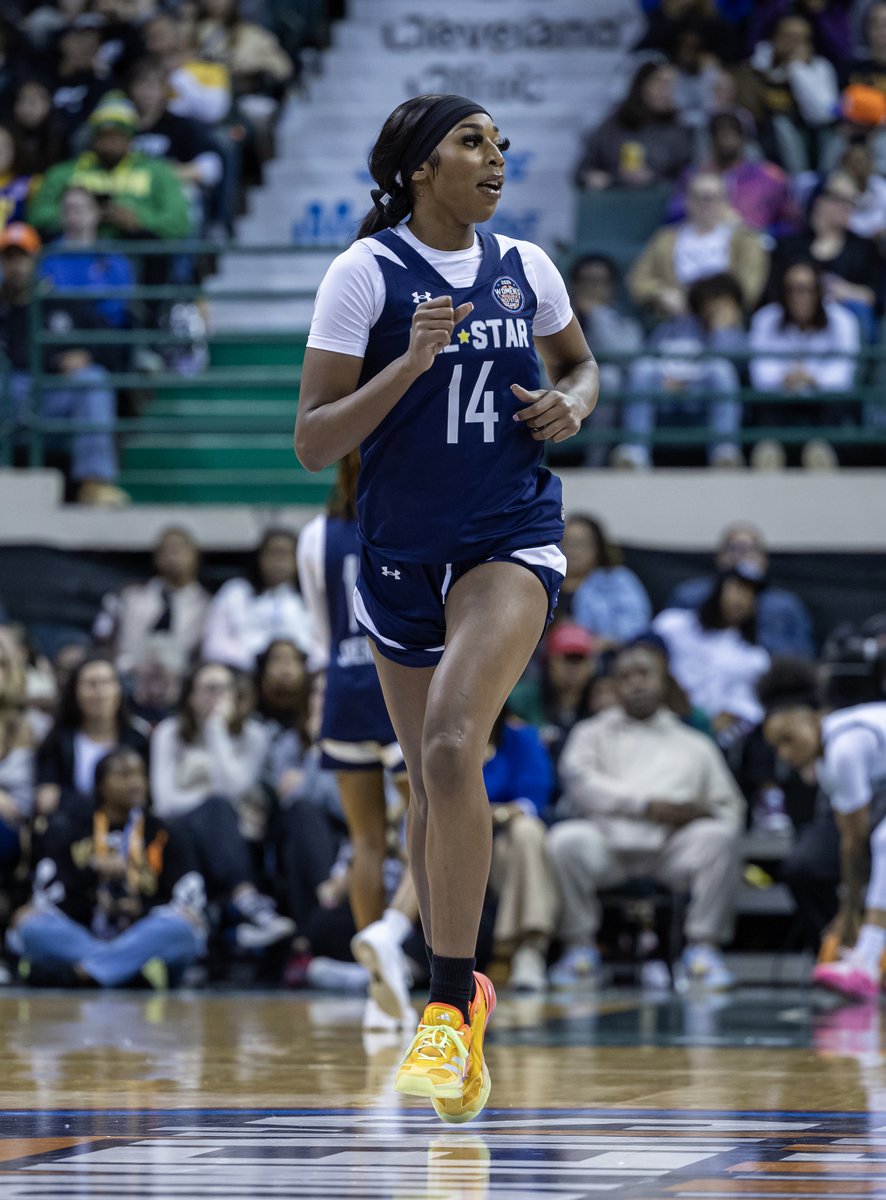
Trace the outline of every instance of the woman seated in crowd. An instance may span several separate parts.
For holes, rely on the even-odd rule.
[[[775,401],[767,402],[758,416],[761,423],[825,425],[847,425],[855,419],[854,405],[835,400],[823,405],[814,401],[817,396],[850,391],[855,382],[861,338],[858,319],[842,305],[826,299],[826,285],[820,269],[814,262],[800,261],[788,266],[781,279],[777,300],[761,308],[752,319],[749,337],[750,358],[749,369],[752,386],[756,391],[809,397],[809,404],[792,403],[786,410]],[[808,469],[837,466],[837,455],[828,442],[814,437],[803,447],[801,461]],[[783,446],[765,438],[752,451],[752,464],[777,469],[787,460]]]
[[[757,594],[763,583],[763,576],[746,564],[739,564],[721,574],[712,593],[698,610],[666,609],[655,618],[652,628],[666,644],[671,673],[684,690],[691,703],[704,711],[711,721],[718,742],[724,750],[739,743],[749,729],[761,719],[762,709],[755,690],[757,680],[769,668],[770,656],[758,643],[756,625]]]
[[[644,187],[663,182],[675,181],[692,160],[692,134],[678,122],[674,90],[676,78],[675,68],[664,62],[645,62],[638,67],[626,97],[606,120],[588,135],[575,175],[577,186],[584,189],[598,189],[611,187]]]
[[[652,437],[657,421],[707,423],[709,434],[707,457],[712,467],[736,467],[744,465],[741,444],[742,409],[738,365],[728,356],[742,353],[746,348],[741,289],[734,277],[724,272],[698,279],[688,288],[688,314],[660,322],[650,333],[646,346],[656,354],[634,360],[628,371],[629,401],[623,409],[624,441],[613,450],[612,465],[643,470],[652,464]]]
[[[268,529],[257,550],[252,578],[233,578],[224,583],[211,603],[204,630],[202,656],[205,661],[224,663],[249,673],[253,670],[256,658],[272,641],[279,638],[292,639],[305,654],[311,649],[312,629],[308,612],[297,586],[296,536],[287,529]]]
[[[149,727],[136,718],[130,718],[124,699],[120,676],[112,663],[102,656],[90,654],[75,667],[63,690],[55,723],[37,751],[35,778],[37,814],[44,819],[61,807],[76,805],[78,800],[90,803],[93,792],[95,767],[98,761],[115,746],[126,746],[134,750],[147,762]]]
[[[141,975],[154,986],[164,987],[170,967],[180,972],[205,952],[204,888],[187,841],[149,810],[147,769],[141,756],[132,749],[117,746],[99,760],[95,770],[94,803],[80,810],[57,813],[49,824],[43,856],[37,868],[32,902],[16,914],[7,941],[10,950],[27,961],[30,974],[46,982],[120,986]]]
[[[278,802],[273,827],[282,903],[288,915],[294,919],[300,932],[309,936],[312,918],[320,904],[318,889],[329,876],[343,842],[346,830],[334,774],[320,767],[320,753],[310,737],[311,682],[306,669],[306,658],[292,641],[276,640],[258,657],[256,667],[257,717],[264,727],[268,741],[261,777]]]
[[[239,945],[248,948],[267,946],[294,934],[295,922],[277,913],[273,900],[257,891],[248,837],[256,832],[254,792],[259,789],[267,750],[267,736],[260,723],[245,716],[238,702],[237,682],[231,668],[219,663],[205,663],[196,669],[185,684],[177,715],[160,722],[153,734],[151,752],[151,792],[155,814],[182,827],[192,843],[211,899],[218,895],[230,899],[238,919],[236,936]]]
[[[558,616],[570,615],[594,635],[599,650],[632,638],[648,626],[651,616],[651,604],[643,586],[635,574],[622,563],[620,551],[610,543],[600,522],[587,514],[571,514],[566,522],[562,549],[567,559],[567,574],[561,589]]]
[[[831,172],[813,193],[807,207],[807,226],[802,232],[780,238],[774,252],[769,288],[772,298],[776,299],[784,274],[796,262],[813,262],[821,269],[825,300],[848,307],[859,319],[864,336],[870,340],[876,336],[875,315],[881,301],[883,262],[875,242],[850,231],[850,222],[860,197],[859,187],[845,170]]]
[[[752,310],[762,294],[768,271],[768,253],[758,232],[742,224],[727,202],[723,176],[713,173],[698,173],[691,179],[686,192],[686,220],[674,225],[667,225],[656,232],[628,274],[629,291],[636,304],[649,307],[659,319],[684,316],[688,310],[688,289],[696,281],[712,275],[729,272],[739,284],[745,309]]]

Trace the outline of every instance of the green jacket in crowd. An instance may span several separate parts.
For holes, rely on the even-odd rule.
[[[171,239],[187,237],[191,231],[189,206],[177,176],[168,164],[138,152],[130,152],[112,169],[103,168],[94,152],[87,151],[76,158],[56,165],[47,172],[39,189],[28,205],[28,221],[44,235],[57,234],[61,228],[61,199],[67,187],[80,186],[97,195],[117,202],[133,211],[141,221],[143,235]],[[112,224],[103,221],[99,228],[99,238],[121,237],[121,230]]]

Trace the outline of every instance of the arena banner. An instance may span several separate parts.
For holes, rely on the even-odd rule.
[[[468,95],[488,107],[513,145],[508,157],[506,189],[491,229],[512,236],[536,241],[552,252],[571,237],[573,219],[572,174],[584,133],[595,125],[623,93],[630,70],[628,58],[644,27],[636,0],[547,0],[488,0],[484,4],[455,0],[442,10],[417,0],[386,0],[382,3],[358,2],[349,6],[349,18],[336,27],[332,48],[324,55],[322,75],[309,86],[310,137],[301,138],[298,156],[284,156],[274,169],[272,187],[286,198],[290,219],[288,235],[296,245],[346,244],[366,209],[369,180],[365,165],[369,147],[382,119],[400,101],[417,93],[452,92]]]

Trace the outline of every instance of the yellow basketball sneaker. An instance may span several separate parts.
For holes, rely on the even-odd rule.
[[[486,1028],[496,1006],[496,992],[488,976],[475,971],[476,991],[470,1006],[470,1038],[468,1062],[463,1088],[457,1098],[443,1097],[433,1099],[434,1110],[443,1121],[450,1123],[465,1123],[478,1116],[487,1103],[491,1088],[491,1078],[483,1057],[483,1044]]]
[[[462,1013],[456,1008],[447,1004],[435,1003],[426,1005],[421,1021],[396,1075],[394,1086],[396,1091],[408,1095],[430,1098],[435,1103],[446,1100],[458,1102],[462,1096],[469,1065],[469,1055],[472,1039],[472,1028],[464,1023]]]

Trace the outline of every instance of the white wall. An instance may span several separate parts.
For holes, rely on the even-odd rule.
[[[600,515],[616,542],[653,548],[707,550],[713,545],[721,528],[735,519],[748,519],[760,527],[774,550],[886,551],[886,473],[874,470],[812,474],[794,471],[779,475],[748,472],[654,471],[643,475],[616,472],[562,471],[567,511],[588,511]],[[188,526],[206,549],[240,549],[255,546],[262,530],[272,523],[298,528],[317,510],[305,507],[142,506],[120,511],[99,511],[61,505],[61,478],[56,472],[0,470],[0,544],[44,544],[67,548],[145,549],[151,545],[162,527],[176,522]]]

